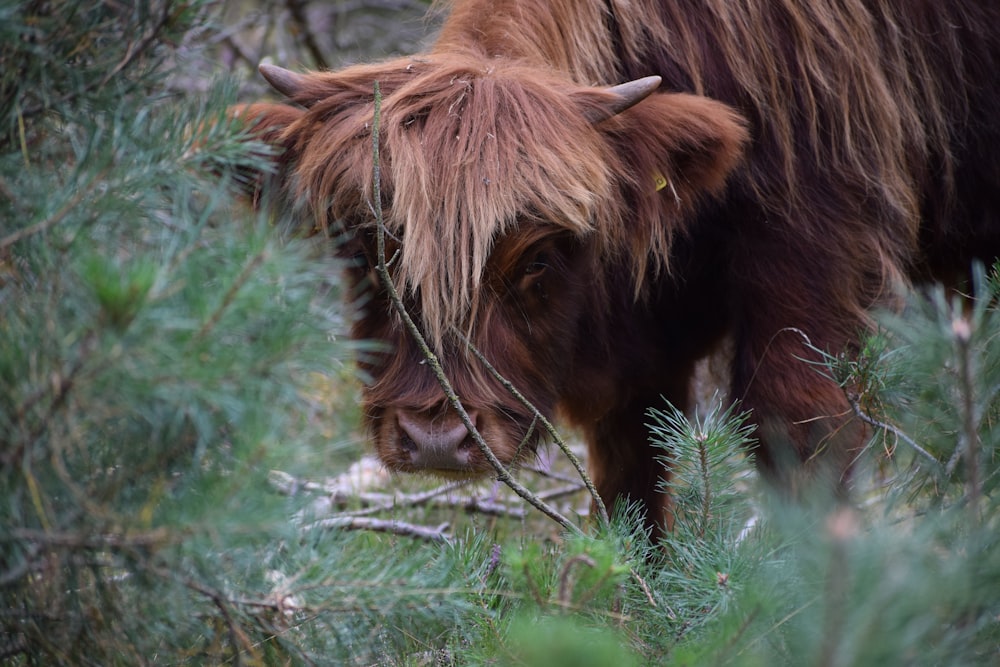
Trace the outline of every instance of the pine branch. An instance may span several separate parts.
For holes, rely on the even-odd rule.
[[[228,308],[234,301],[238,293],[250,279],[254,272],[268,257],[268,249],[266,248],[255,255],[244,267],[239,275],[227,291],[219,305],[197,333],[196,338],[204,338],[219,322]]]
[[[99,79],[92,79],[79,89],[65,94],[59,99],[49,104],[41,104],[24,110],[21,115],[24,118],[29,118],[37,115],[49,109],[72,103],[81,97],[93,91],[103,88],[127,69],[144,53],[155,46],[163,31],[167,26],[171,18],[172,3],[167,1],[163,5],[155,20],[136,41],[129,42],[125,53],[116,65],[109,70]]]
[[[14,244],[28,237],[45,231],[58,224],[70,213],[76,210],[80,203],[100,184],[104,182],[105,172],[102,171],[94,176],[87,185],[78,189],[72,198],[57,211],[45,219],[12,233],[0,240],[0,251],[5,250]]]

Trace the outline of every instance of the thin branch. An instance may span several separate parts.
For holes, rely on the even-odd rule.
[[[606,523],[609,521],[609,516],[605,505],[584,466],[571,450],[551,423],[534,405],[523,396],[512,383],[508,380],[492,365],[475,345],[463,335],[462,337],[467,346],[490,373],[523,405],[532,412],[534,419],[541,422],[550,436],[578,472],[582,481],[590,493],[602,521]]]
[[[333,495],[331,499],[335,505],[344,506],[353,501],[357,501],[368,508],[362,511],[367,514],[401,507],[414,507],[427,506],[441,508],[461,509],[470,513],[477,513],[494,516],[504,516],[520,519],[526,515],[522,509],[484,500],[472,495],[455,498],[449,497],[442,498],[437,494],[429,497],[421,495],[397,495],[381,493],[361,493],[354,495],[339,493]]]
[[[71,91],[49,105],[41,104],[24,110],[23,117],[28,118],[39,114],[49,109],[72,101],[78,97],[100,89],[107,85],[112,79],[127,68],[143,53],[153,44],[160,33],[167,25],[171,18],[172,3],[165,2],[160,13],[155,22],[137,41],[130,42],[127,46],[126,52],[120,61],[108,71],[106,75],[99,80],[94,80],[75,91]]]
[[[578,493],[586,489],[586,486],[580,482],[574,482],[574,483],[564,486],[554,488],[537,494],[539,498],[546,500],[550,500]]]
[[[525,464],[521,466],[521,470],[525,470],[533,473],[545,478],[570,484],[582,484],[578,479],[558,472],[553,470],[547,470],[537,465]]]
[[[979,465],[979,439],[974,395],[975,391],[972,366],[973,362],[970,342],[972,333],[970,320],[958,316],[951,325],[957,350],[959,371],[960,411],[961,411],[963,436],[958,447],[964,452],[968,468],[967,477],[967,493],[974,524],[978,525],[981,519],[980,512],[980,499],[982,494]]]
[[[421,539],[431,542],[442,543],[450,543],[452,538],[447,532],[449,524],[443,523],[436,527],[423,526],[404,522],[367,517],[338,516],[320,520],[310,524],[307,528],[330,528],[354,530],[365,530],[377,532],[382,532]]]
[[[306,14],[302,0],[286,0],[285,4],[294,22],[298,27],[302,43],[312,58],[316,69],[323,70],[329,69],[329,65],[310,28],[309,20]]]
[[[496,457],[478,431],[451,385],[437,357],[427,344],[423,336],[407,311],[390,276],[385,255],[385,242],[386,230],[382,213],[379,141],[379,131],[381,108],[381,96],[379,84],[374,82],[374,110],[372,134],[373,152],[373,176],[374,194],[372,203],[377,225],[377,250],[378,264],[376,268],[384,288],[387,292],[394,307],[421,351],[451,405],[456,411],[483,455],[495,470],[499,480],[532,505],[571,532],[582,534],[581,530],[560,513],[515,480],[507,469]]]
[[[326,494],[325,499],[338,508],[337,517],[364,517],[401,508],[410,508],[426,506],[433,508],[458,509],[466,512],[522,520],[527,514],[522,508],[483,499],[476,495],[469,495],[441,497],[468,485],[471,480],[465,480],[444,484],[427,491],[411,494],[368,492],[356,492],[333,488],[331,484],[298,479],[282,471],[272,470],[269,474],[269,483],[279,494],[293,496],[300,491],[306,491]],[[535,494],[540,500],[549,501],[578,493],[586,488],[581,482],[570,479],[570,483]],[[296,523],[309,514],[308,509],[296,514]],[[346,510],[353,503],[361,504],[362,509]],[[313,510],[313,517],[324,514],[324,510]]]
[[[4,250],[23,239],[42,232],[58,224],[72,211],[77,208],[79,204],[93,189],[95,184],[102,181],[105,171],[96,176],[84,187],[80,188],[68,202],[56,212],[47,218],[24,228],[18,230],[0,240],[0,250]]]
[[[255,269],[261,265],[270,254],[266,248],[254,256],[251,261],[246,264],[241,272],[224,296],[222,301],[198,332],[195,338],[204,338],[220,321],[224,313],[232,303],[240,289],[246,284]]]
[[[940,462],[932,455],[904,432],[893,425],[874,418],[865,413],[861,407],[856,397],[847,394],[847,399],[854,413],[858,418],[872,426],[887,431],[907,444],[924,457],[933,463],[936,468],[940,468]]]

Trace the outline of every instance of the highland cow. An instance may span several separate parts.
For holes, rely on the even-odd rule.
[[[865,425],[854,418],[843,389],[815,369],[819,349],[834,354],[854,352],[877,307],[890,306],[911,281],[961,274],[975,257],[994,259],[1000,244],[1000,4],[994,0],[547,0],[456,0],[432,49],[420,55],[328,72],[299,74],[265,65],[261,72],[292,104],[254,104],[242,109],[261,137],[279,148],[277,178],[261,184],[309,207],[316,227],[339,235],[353,285],[369,285],[369,299],[352,335],[387,342],[391,352],[366,361],[365,412],[380,459],[391,469],[464,476],[491,472],[378,283],[373,200],[383,203],[393,277],[412,316],[439,356],[472,420],[501,462],[510,463],[538,444],[532,416],[466,349],[468,340],[545,415],[557,415],[583,432],[595,484],[606,503],[626,498],[645,502],[650,526],[662,527],[669,518],[657,480],[668,476],[648,442],[645,413],[664,399],[688,407],[692,370],[724,338],[732,341],[731,391],[758,424],[756,457],[762,469],[783,484],[810,478],[790,471],[827,467],[842,475],[867,440]],[[381,192],[372,191],[373,83],[381,87]]]

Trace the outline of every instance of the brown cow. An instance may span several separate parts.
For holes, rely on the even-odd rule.
[[[821,459],[842,473],[866,438],[864,426],[853,420],[842,390],[807,362],[818,357],[805,343],[835,353],[854,350],[874,307],[891,303],[906,282],[964,270],[974,256],[995,258],[1000,243],[1000,3],[995,0],[548,0],[457,0],[429,53],[331,72],[300,74],[263,66],[263,75],[296,105],[258,104],[245,109],[261,136],[280,147],[278,191],[310,206],[319,228],[343,230],[342,254],[357,260],[350,279],[375,288],[353,335],[389,342],[392,352],[366,363],[365,411],[380,458],[390,469],[464,475],[491,471],[379,288],[375,265],[371,138],[374,81],[383,90],[380,169],[393,275],[408,308],[439,354],[462,402],[500,461],[511,463],[532,422],[531,414],[470,356],[463,341],[468,337],[545,415],[561,415],[585,434],[596,485],[606,502],[625,497],[645,501],[651,526],[666,519],[656,480],[666,475],[647,442],[644,412],[666,399],[685,407],[693,366],[727,335],[734,341],[731,388],[759,424],[757,458],[765,471],[812,467]]]

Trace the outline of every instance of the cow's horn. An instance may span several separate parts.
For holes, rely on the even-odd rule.
[[[616,99],[603,108],[589,115],[591,122],[598,123],[626,110],[644,99],[659,88],[662,80],[660,76],[652,75],[605,88],[606,92],[614,94]]]
[[[286,69],[277,66],[265,64],[260,64],[258,69],[261,74],[276,91],[288,97],[293,97],[304,88],[305,78],[301,75]]]

